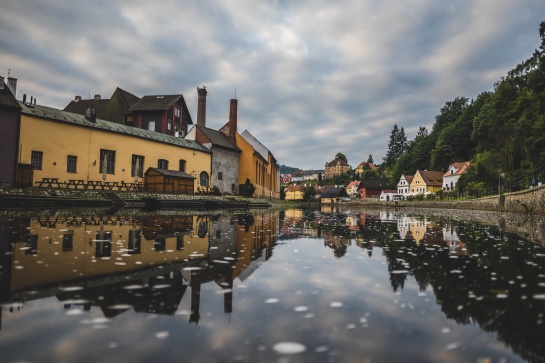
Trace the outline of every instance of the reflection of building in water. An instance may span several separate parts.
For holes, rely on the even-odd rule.
[[[384,223],[397,223],[400,217],[400,215],[399,211],[395,210],[387,210],[385,211],[381,211],[379,215],[380,220]]]
[[[346,219],[346,225],[350,231],[358,231],[359,229],[358,220],[357,216],[347,216]]]
[[[444,244],[449,247],[450,253],[459,256],[465,256],[468,254],[465,246],[460,240],[456,232],[456,231],[452,225],[443,228],[442,231],[444,240]]]
[[[350,244],[350,239],[345,237],[341,235],[336,235],[330,230],[322,230],[322,237],[324,240],[324,246],[331,248],[334,252],[334,255],[339,258],[346,254],[347,248]]]
[[[244,269],[253,267],[254,261],[265,261],[270,257],[278,232],[278,213],[263,212],[241,216],[216,216],[164,215],[122,218],[109,216],[78,217],[44,216],[29,218],[0,219],[1,256],[0,281],[0,302],[22,302],[31,299],[55,295],[61,300],[81,300],[83,309],[88,310],[93,306],[99,306],[106,316],[114,316],[128,309],[135,311],[170,314],[176,311],[187,286],[191,286],[192,306],[194,310],[190,321],[198,322],[201,284],[212,281],[225,290],[224,311],[229,314],[232,310],[232,285],[235,277],[244,278]],[[66,308],[76,307],[80,304],[69,303]]]
[[[366,241],[361,238],[356,238],[355,241],[356,241],[356,245],[363,249],[367,250],[368,256],[372,258],[373,248],[378,245],[376,241]]]

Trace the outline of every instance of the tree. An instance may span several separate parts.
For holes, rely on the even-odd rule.
[[[316,191],[313,185],[309,185],[303,189],[303,200],[305,201],[309,201],[313,200],[316,194]]]
[[[394,165],[398,158],[406,151],[407,145],[407,140],[403,126],[400,130],[396,124],[395,124],[391,132],[388,144],[388,150],[386,156],[384,157],[385,165],[390,166]]]
[[[370,153],[367,161],[367,163],[372,163],[374,164],[373,158],[371,154]]]
[[[251,185],[249,178],[247,178],[245,182],[245,184],[240,184],[239,187],[239,195],[247,197],[252,197],[254,193],[256,188],[255,187],[252,183]]]
[[[347,158],[342,152],[338,152],[335,156],[335,159],[339,159],[344,161],[344,162],[348,163]]]
[[[321,171],[318,175],[318,183],[321,187],[323,185],[323,181],[322,174]]]

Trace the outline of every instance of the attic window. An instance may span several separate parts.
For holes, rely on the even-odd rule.
[[[161,99],[165,97],[163,96],[156,96],[157,99]]]

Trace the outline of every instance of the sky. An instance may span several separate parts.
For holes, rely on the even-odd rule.
[[[321,169],[340,152],[346,155],[350,165],[355,168],[371,154],[376,164],[386,155],[389,134],[394,126],[403,127],[410,141],[422,125],[430,129],[445,103],[459,97],[475,98],[479,93],[491,90],[496,82],[519,63],[529,58],[540,43],[539,25],[545,18],[545,0],[306,0],[173,0],[155,1],[133,0],[54,1],[36,0],[0,0],[0,76],[18,78],[17,98],[34,96],[41,105],[62,109],[77,95],[87,98],[96,94],[108,99],[118,87],[136,95],[183,94],[194,123],[197,118],[197,87],[207,86],[206,126],[217,130],[228,121],[230,99],[238,98],[238,132],[248,130],[271,151],[279,163],[303,169]]]

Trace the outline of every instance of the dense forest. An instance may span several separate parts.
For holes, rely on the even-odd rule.
[[[402,174],[413,174],[417,169],[438,170],[445,171],[452,162],[471,161],[473,165],[460,181],[460,188],[470,185],[475,186],[492,185],[497,182],[499,173],[512,177],[530,172],[545,165],[545,20],[538,26],[541,43],[530,58],[519,64],[493,85],[493,90],[481,93],[474,100],[461,96],[445,103],[436,117],[431,131],[422,126],[413,140],[407,141],[403,128],[399,128],[395,125],[390,136],[387,153],[381,166],[382,171],[395,186]]]

